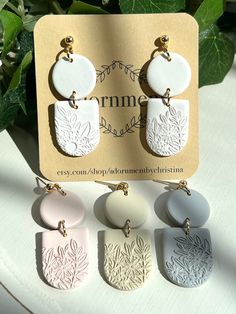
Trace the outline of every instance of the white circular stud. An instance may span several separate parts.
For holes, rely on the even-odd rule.
[[[65,227],[68,228],[73,227],[79,224],[83,220],[85,213],[85,208],[80,198],[75,194],[69,191],[65,191],[66,195],[64,196],[58,192],[54,191],[46,194],[41,203],[40,208],[40,215],[43,221],[49,226],[54,229],[57,229],[60,221],[65,220]]]
[[[147,79],[148,83],[153,90],[159,95],[164,96],[168,87],[170,90],[170,97],[175,96],[180,94],[186,90],[190,83],[191,79],[191,69],[189,63],[180,55],[174,52],[170,52],[171,61],[168,61],[163,55],[159,55],[152,60],[149,65],[147,71]]]
[[[120,228],[124,227],[127,220],[130,220],[130,224],[131,228],[135,228],[141,225],[145,222],[147,218],[148,208],[148,204],[144,198],[137,194],[129,190],[127,197],[122,190],[118,190],[111,193],[106,200],[105,207],[105,216],[111,223]]]
[[[184,190],[179,189],[172,192],[171,193],[167,201],[167,211],[169,215],[173,222],[179,225],[183,226],[185,219],[188,218],[190,219],[190,227],[199,227],[203,225],[208,219],[210,214],[210,208],[209,204],[203,195],[198,192],[194,190],[190,190],[191,194],[192,195],[188,195]]]
[[[83,98],[87,96],[91,93],[94,88],[96,84],[96,71],[93,65],[90,60],[83,56],[75,54],[71,54],[70,57],[73,61],[71,63],[68,58],[64,57],[57,61],[53,69],[52,76],[52,81],[55,88],[59,94],[68,99],[72,97],[73,90],[76,92],[75,99],[79,99]]]

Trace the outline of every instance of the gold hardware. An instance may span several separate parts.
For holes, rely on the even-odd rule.
[[[169,36],[168,35],[164,35],[162,36],[161,36],[160,40],[162,47],[161,47],[164,53],[166,53],[167,59],[170,63],[171,59],[170,55],[168,51]]]
[[[124,226],[123,231],[125,235],[126,238],[127,236],[127,239],[130,235],[131,229],[130,225],[130,221],[131,220],[127,219]]]
[[[170,88],[167,88],[165,93],[163,97],[163,98],[167,98],[167,101],[165,105],[169,107],[170,105],[170,97],[171,99],[170,94]]]
[[[189,235],[190,233],[190,226],[191,220],[188,218],[186,218],[184,222],[184,230],[186,235]]]
[[[59,220],[58,227],[59,230],[62,234],[64,238],[65,236],[66,238],[67,234],[65,226],[65,220],[64,219],[60,221]]]
[[[62,196],[66,196],[66,193],[61,187],[58,183],[47,183],[42,179],[40,177],[36,177],[36,179],[42,182],[45,186],[46,193],[47,192],[49,192],[58,191]]]
[[[185,191],[189,197],[190,195],[191,197],[191,193],[187,186],[187,181],[185,180],[180,180],[178,184],[177,189],[181,189]]]
[[[72,94],[71,98],[70,98],[72,102],[72,105],[74,109],[78,109],[78,105],[76,105],[75,101],[76,91],[73,91]]]
[[[125,196],[129,195],[128,194],[128,190],[129,186],[127,182],[121,182],[117,184],[109,183],[110,182],[99,181],[95,180],[96,183],[107,185],[108,187],[113,189],[116,190],[121,190],[123,191]]]
[[[66,50],[67,56],[69,60],[69,62],[73,62],[73,59],[71,58],[71,54],[73,54],[73,48],[72,46],[74,42],[74,40],[72,36],[68,36],[64,39],[66,46]]]

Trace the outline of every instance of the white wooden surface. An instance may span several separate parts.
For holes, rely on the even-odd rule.
[[[82,225],[88,227],[90,231],[91,263],[91,275],[88,281],[79,289],[69,292],[59,291],[46,285],[40,277],[37,270],[35,247],[38,243],[38,234],[46,229],[40,221],[38,215],[39,191],[36,187],[34,171],[37,171],[37,146],[31,137],[22,131],[14,129],[9,134],[5,131],[0,134],[0,221],[1,225],[0,248],[0,278],[5,287],[12,293],[19,302],[12,298],[4,288],[0,286],[0,314],[17,313],[28,313],[27,309],[23,308],[19,301],[34,313],[42,313],[117,314],[122,313],[131,314],[178,313],[185,314],[204,313],[211,314],[236,313],[236,167],[236,90],[235,86],[236,62],[222,84],[205,87],[200,90],[200,162],[198,171],[188,182],[191,187],[203,193],[210,203],[211,209],[211,215],[205,226],[210,229],[214,253],[214,268],[212,276],[206,284],[198,288],[189,289],[177,287],[165,279],[162,274],[159,232],[154,230],[167,226],[163,205],[165,198],[165,186],[151,181],[129,183],[148,200],[150,207],[149,219],[143,228],[149,228],[152,234],[153,256],[153,275],[143,288],[132,292],[121,292],[109,286],[103,279],[98,270],[98,262],[101,250],[97,243],[101,235],[100,231],[110,227],[105,225],[102,214],[104,201],[104,193],[111,191],[106,187],[93,182],[71,183],[66,183],[62,186],[78,194],[87,205],[87,215]],[[154,234],[156,239],[157,258],[154,241]]]

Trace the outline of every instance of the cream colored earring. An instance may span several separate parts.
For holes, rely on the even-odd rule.
[[[119,229],[106,230],[104,233],[104,272],[107,282],[112,286],[120,290],[132,290],[138,288],[144,284],[150,275],[152,263],[151,252],[151,242],[149,230],[135,229],[146,221],[148,213],[148,205],[145,199],[131,189],[128,188],[128,185],[125,181],[118,184],[114,184],[103,182],[95,181],[99,183],[106,184],[115,191],[111,192],[109,196],[107,197],[105,205],[105,217]]]
[[[64,39],[67,54],[58,61],[56,63],[53,69],[52,76],[52,81],[54,86],[58,93],[68,100],[62,101],[57,101],[55,104],[55,127],[57,143],[64,152],[72,156],[83,156],[88,154],[96,148],[100,140],[99,123],[99,109],[97,100],[84,100],[83,98],[89,95],[94,88],[96,83],[96,71],[91,61],[82,55],[74,54],[72,46],[74,40],[72,36],[69,36]]]
[[[191,80],[191,69],[189,64],[185,58],[176,52],[169,52],[168,49],[169,37],[165,35],[160,38],[160,41],[162,53],[152,59],[147,70],[147,81],[152,90],[158,94],[161,98],[151,98],[148,100],[147,111],[147,123],[146,136],[147,142],[152,151],[157,154],[163,156],[171,156],[175,155],[181,151],[188,141],[189,121],[189,101],[181,99],[174,99],[171,97],[179,95],[187,89]]]

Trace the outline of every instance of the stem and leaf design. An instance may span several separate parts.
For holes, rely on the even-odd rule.
[[[176,247],[177,249],[173,251],[173,255],[171,256],[170,261],[167,261],[165,265],[167,275],[171,280],[181,286],[188,287],[194,287],[199,285],[203,283],[208,277],[212,270],[213,264],[213,260],[211,248],[211,245],[208,239],[204,239],[199,237],[199,236],[195,234],[191,236],[181,237],[175,237],[176,243]]]
[[[101,117],[100,124],[100,129],[104,129],[103,132],[105,134],[111,134],[115,137],[122,137],[127,134],[133,133],[135,132],[134,129],[137,128],[141,128],[145,127],[146,121],[146,115],[140,114],[138,117],[134,116],[131,118],[130,122],[125,125],[124,127],[119,130],[113,128],[111,124],[107,122],[105,118],[103,117]]]
[[[166,110],[165,114],[159,114],[159,116],[147,119],[147,141],[150,147],[154,152],[163,156],[175,155],[183,148],[187,140],[188,132],[187,124],[188,122],[188,117],[181,111],[175,109],[172,105]]]
[[[137,235],[135,239],[129,243],[125,242],[123,246],[116,244],[108,243],[110,244],[105,244],[105,252],[104,265],[105,275],[109,283],[116,288],[123,290],[131,290],[137,288],[143,284],[148,277],[150,273],[151,269],[151,248],[149,244],[145,243],[142,237]]]
[[[134,82],[139,81],[141,84],[141,82],[145,82],[147,81],[146,77],[146,73],[141,69],[135,69],[133,64],[126,64],[122,61],[118,60],[114,60],[108,65],[102,65],[100,70],[97,70],[97,82],[98,82],[102,83],[105,79],[107,75],[111,75],[110,74],[114,69],[118,69],[123,70],[123,72],[127,75],[129,75],[130,79]]]
[[[68,289],[73,288],[79,285],[87,274],[88,264],[87,253],[83,251],[83,247],[79,247],[78,243],[75,240],[71,239],[69,243],[65,245],[65,247],[58,246],[55,251],[53,247],[48,249],[44,248],[42,250],[42,261],[43,273],[48,283],[54,287],[61,289]]]

